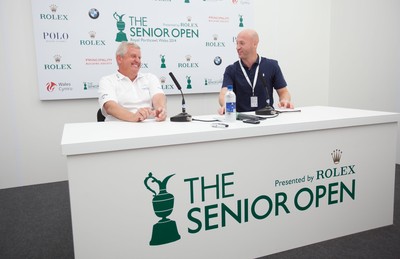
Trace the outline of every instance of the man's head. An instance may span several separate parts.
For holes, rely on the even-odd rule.
[[[131,42],[121,42],[116,52],[116,58],[120,73],[128,77],[133,81],[136,77],[140,69],[141,65],[141,53],[140,46],[135,43]]]
[[[236,49],[240,59],[244,60],[251,59],[252,59],[257,56],[257,47],[259,42],[259,38],[257,33],[255,30],[249,29],[243,29],[238,35],[236,41]]]

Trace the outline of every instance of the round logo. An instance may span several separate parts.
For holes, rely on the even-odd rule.
[[[95,8],[91,8],[93,9],[90,9],[88,13],[90,18],[95,19],[97,19],[99,16],[99,11]]]
[[[221,65],[222,61],[221,57],[218,56],[214,58],[214,64],[218,66]]]

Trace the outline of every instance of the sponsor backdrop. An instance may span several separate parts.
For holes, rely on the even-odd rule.
[[[85,98],[97,98],[98,81],[102,76],[114,73],[117,68],[115,60],[115,51],[120,41],[132,41],[138,43],[142,50],[142,72],[151,72],[158,76],[166,94],[180,94],[168,73],[173,72],[180,83],[185,94],[197,93],[218,92],[222,83],[222,77],[225,67],[237,59],[235,48],[235,38],[238,32],[245,27],[253,27],[253,4],[251,0],[164,0],[128,1],[116,0],[111,2],[105,1],[32,1],[32,9],[37,61],[38,83],[41,100]]]

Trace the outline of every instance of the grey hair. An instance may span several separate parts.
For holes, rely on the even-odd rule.
[[[116,56],[123,56],[127,53],[129,45],[130,46],[134,47],[132,48],[140,49],[140,46],[137,44],[133,42],[131,42],[123,41],[123,43],[122,41],[116,51]]]

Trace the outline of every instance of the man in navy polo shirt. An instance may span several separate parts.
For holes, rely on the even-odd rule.
[[[233,90],[236,95],[236,108],[237,112],[241,112],[254,111],[266,107],[268,104],[273,107],[274,103],[273,98],[273,89],[275,89],[279,97],[279,101],[277,104],[279,108],[294,108],[289,91],[288,92],[287,85],[277,61],[259,56],[257,52],[257,47],[259,42],[259,38],[256,31],[249,29],[245,29],[238,34],[237,39],[236,48],[239,58],[235,63],[227,67],[224,74],[223,83],[219,96],[219,102],[220,106],[219,113],[224,114],[225,110],[224,103],[225,95],[228,85],[233,85]]]

